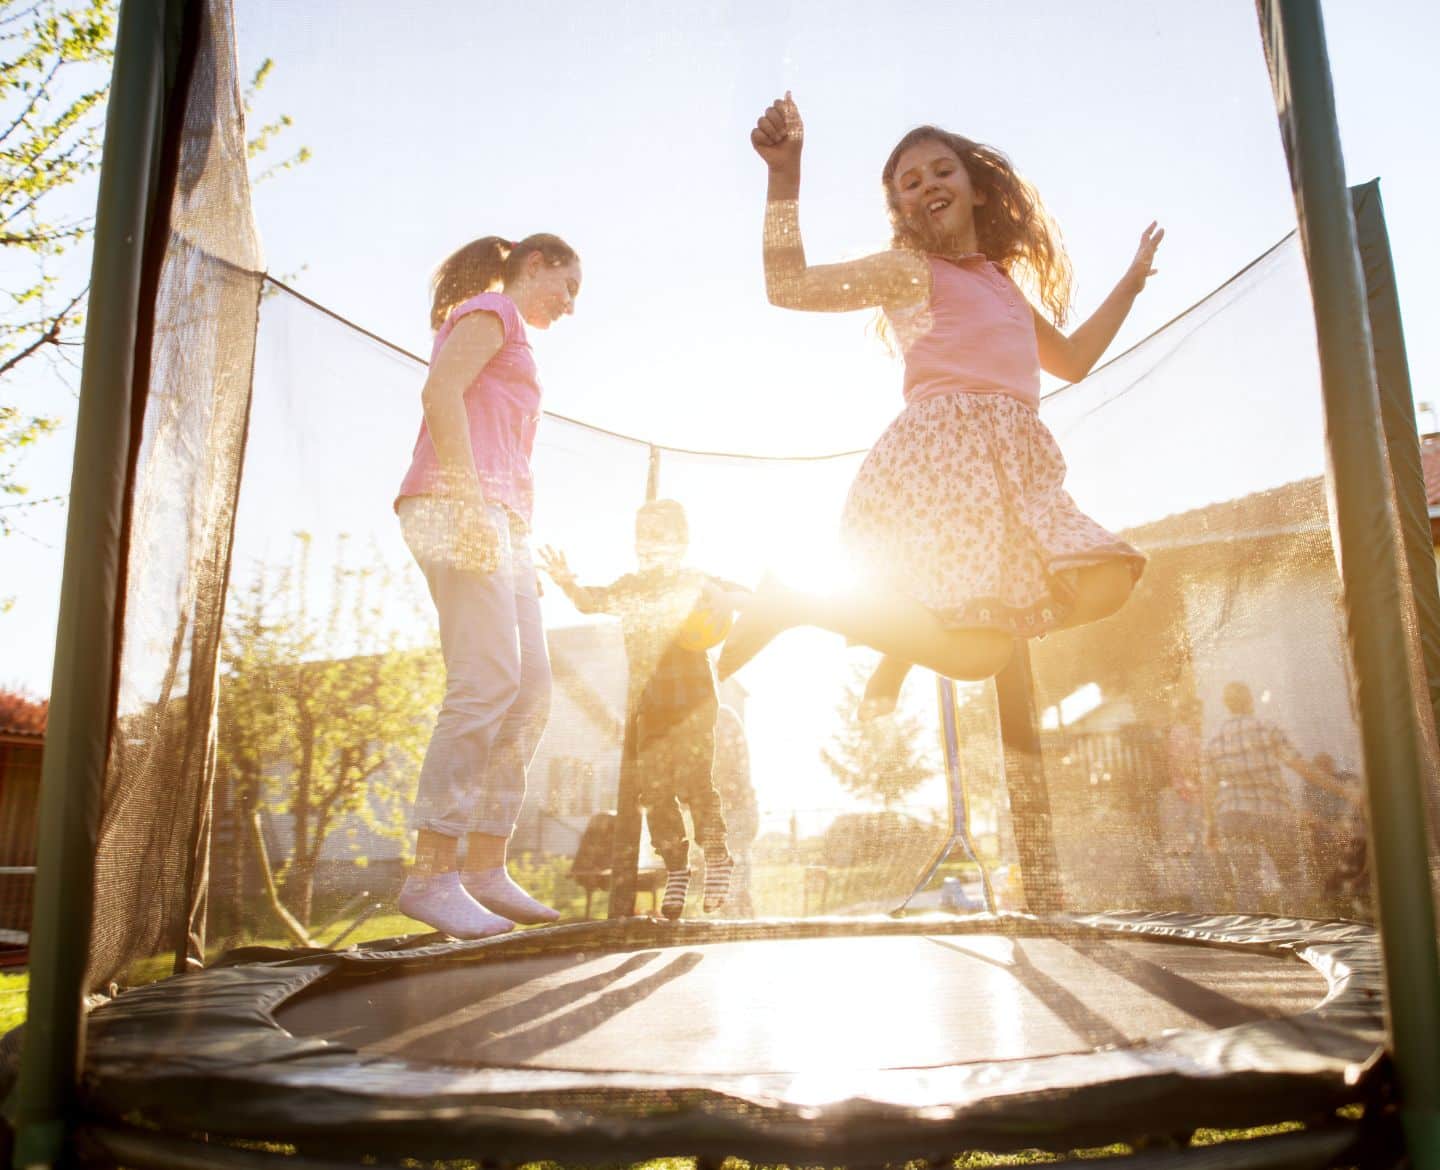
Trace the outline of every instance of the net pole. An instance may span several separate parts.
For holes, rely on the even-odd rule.
[[[94,909],[95,860],[108,742],[113,714],[135,388],[142,374],[135,366],[151,308],[142,295],[151,211],[161,193],[159,164],[168,81],[167,50],[175,48],[186,0],[126,0],[120,5],[99,183],[89,302],[38,828],[35,903],[31,936],[27,1023],[19,1080],[9,1110],[15,1130],[14,1165],[28,1168],[54,1165],[66,1155],[67,1137],[77,1106],[77,1084],[84,1053],[83,1003]]]
[[[1365,288],[1382,422],[1401,526],[1431,717],[1426,732],[1431,738],[1440,722],[1440,586],[1435,569],[1434,542],[1431,529],[1417,424],[1392,256],[1378,179],[1352,188],[1351,194]]]
[[[967,789],[959,739],[955,680],[935,675],[940,725],[940,736],[950,808],[950,830],[946,841],[935,855],[895,913],[907,909],[911,901],[927,888],[940,868],[958,845],[978,870],[986,913],[994,913],[997,909],[990,877],[976,849],[969,828],[970,822]]]
[[[1401,1120],[1412,1160],[1422,1170],[1440,1168],[1440,968],[1429,879],[1419,732],[1409,671],[1395,511],[1388,478],[1369,323],[1351,204],[1345,181],[1319,0],[1258,0],[1257,7],[1294,191],[1315,309],[1336,543],[1362,743],[1391,1044],[1400,1090]]]

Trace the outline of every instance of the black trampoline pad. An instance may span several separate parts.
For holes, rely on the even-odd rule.
[[[656,1073],[771,1074],[928,1067],[1030,1058],[1134,1044],[1174,1029],[1220,1028],[1300,1013],[1323,1000],[1327,983],[1315,969],[1295,957],[1145,940],[1028,938],[982,935],[754,940],[622,952],[520,957],[489,965],[458,965],[329,985],[323,993],[301,996],[276,1012],[277,1023],[295,1035],[336,1041],[369,1055],[452,1065]]]

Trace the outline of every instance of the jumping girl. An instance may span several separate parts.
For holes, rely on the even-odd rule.
[[[401,912],[456,938],[476,938],[508,931],[514,924],[553,921],[559,914],[530,897],[506,873],[506,849],[524,797],[526,775],[549,714],[551,679],[528,537],[534,493],[530,465],[542,395],[525,327],[544,329],[571,312],[582,281],[579,257],[561,238],[541,232],[514,243],[492,236],[468,243],[442,263],[432,282],[431,327],[436,331],[429,371],[422,393],[424,419],[396,505],[406,542],[423,571],[438,613],[446,692],[421,771],[412,822],[418,833],[415,864],[398,899]],[[460,838],[466,838],[463,872],[458,858]]]
[[[881,174],[892,228],[892,249],[854,261],[820,266],[808,265],[800,236],[798,206],[803,125],[789,93],[765,110],[751,134],[752,145],[770,169],[763,242],[766,285],[770,302],[786,308],[833,312],[878,307],[905,358],[904,409],[868,454],[846,500],[841,533],[866,576],[862,590],[839,596],[802,595],[767,579],[744,607],[718,662],[719,675],[727,678],[785,628],[808,623],[883,652],[859,713],[868,718],[893,711],[906,672],[916,662],[948,677],[975,680],[998,674],[1010,658],[1015,640],[1108,617],[1124,605],[1144,564],[1142,555],[1080,512],[1063,487],[1064,461],[1038,410],[1041,368],[1072,382],[1085,376],[1108,347],[1150,274],[1163,231],[1150,224],[1126,273],[1098,310],[1069,336],[1061,332],[1071,297],[1071,270],[1057,230],[1032,189],[999,151],[929,125],[910,131],[894,148]],[[1045,311],[1028,303],[1015,279],[1030,286]]]

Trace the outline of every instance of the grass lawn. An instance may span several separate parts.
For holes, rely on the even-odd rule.
[[[23,970],[14,973],[0,974],[0,1035],[22,1024],[26,1015],[26,997],[28,992],[29,978],[28,972]]]

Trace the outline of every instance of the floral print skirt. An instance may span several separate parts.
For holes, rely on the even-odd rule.
[[[842,521],[842,536],[869,583],[920,601],[948,627],[997,629],[1023,637],[1040,636],[1063,623],[1075,598],[1074,570],[1112,560],[1126,562],[1137,580],[1144,566],[1143,555],[1081,512],[1064,488],[1065,463],[1053,436],[1033,409],[1008,395],[960,393],[927,398],[905,408],[866,457],[850,490]]]

